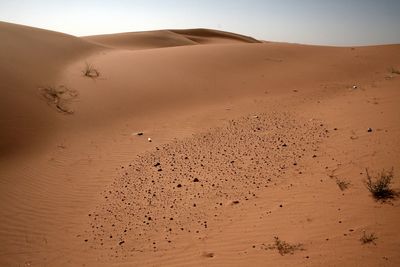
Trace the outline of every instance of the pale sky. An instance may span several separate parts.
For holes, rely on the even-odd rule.
[[[263,40],[328,45],[368,45],[377,44],[400,43],[400,0],[139,0],[80,0],[0,0],[0,21],[16,23],[62,32],[79,36],[109,33],[140,31],[162,29],[207,28],[229,31],[251,36]]]

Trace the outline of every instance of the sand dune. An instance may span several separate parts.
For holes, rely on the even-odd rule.
[[[141,32],[124,33],[92,36],[84,37],[84,39],[92,42],[114,48],[118,48],[135,50],[142,49],[160,48],[182,46],[204,44],[244,43],[259,43],[260,41],[247,36],[214,30],[204,29],[193,29],[191,30],[165,30]]]
[[[1,41],[0,48],[1,53],[0,76],[2,92],[0,111],[1,130],[0,137],[0,157],[22,147],[28,148],[32,143],[37,143],[46,138],[48,132],[53,131],[49,125],[57,119],[56,114],[51,114],[38,96],[38,87],[53,85],[60,73],[66,65],[88,54],[98,51],[98,47],[79,38],[65,34],[18,25],[0,22],[0,37]],[[37,132],[38,128],[42,127],[43,131]]]
[[[183,36],[174,33],[170,31],[152,31],[150,32],[122,33],[118,34],[114,34],[91,36],[85,37],[86,40],[113,48],[132,49],[132,50],[143,49],[157,48],[170,47],[190,45],[196,45],[197,43]]]
[[[396,228],[400,220],[398,199],[383,203],[374,201],[364,185],[366,167],[374,174],[383,169],[394,168],[394,187],[399,188],[400,122],[400,75],[396,73],[400,59],[400,45],[343,48],[276,43],[262,43],[250,37],[207,29],[155,31],[80,37],[2,22],[0,26],[0,78],[1,82],[0,115],[0,173],[1,181],[0,266],[189,266],[322,266],[396,266],[400,265],[399,244]],[[291,253],[280,255],[273,237],[296,245]],[[364,232],[377,235],[376,244],[361,244],[360,239]],[[84,77],[88,63],[101,75],[97,77]],[[349,187],[341,192],[337,181],[345,181]]]

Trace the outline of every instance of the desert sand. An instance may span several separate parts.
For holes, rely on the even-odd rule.
[[[80,37],[0,21],[0,178],[0,266],[400,266],[400,201],[396,198],[385,201],[374,200],[366,186],[367,170],[373,177],[384,169],[393,169],[393,189],[400,188],[400,54],[400,45],[353,47],[329,47],[259,41],[243,35],[205,29],[138,32]],[[370,242],[359,241],[364,235],[373,237]]]

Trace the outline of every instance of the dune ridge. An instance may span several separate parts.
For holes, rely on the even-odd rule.
[[[187,38],[200,44],[217,43],[260,43],[262,42],[251,37],[233,33],[223,31],[206,29],[187,29],[185,30],[169,30],[169,31],[182,35]]]
[[[250,37],[232,33],[207,29],[192,29],[188,30],[163,30],[155,31],[137,32],[113,34],[90,36],[84,37],[84,39],[92,42],[114,48],[119,48],[135,50],[140,49],[160,48],[192,45],[205,44],[248,43],[260,43],[260,41]]]

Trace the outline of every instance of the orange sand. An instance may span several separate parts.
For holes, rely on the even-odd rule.
[[[366,168],[373,173],[394,167],[394,188],[400,188],[400,75],[389,71],[391,67],[400,69],[400,45],[343,48],[260,42],[250,37],[212,30],[170,30],[81,37],[0,22],[0,79],[1,83],[0,114],[0,191],[0,266],[322,266],[400,266],[398,226],[400,222],[399,201],[395,199],[387,203],[376,202],[365,187]],[[301,244],[303,248],[281,256],[272,246],[275,236],[291,244]],[[90,78],[83,76],[86,62],[100,72],[100,77]],[[363,232],[376,234],[376,244],[360,244]],[[337,179],[348,182],[350,186],[342,192],[336,183]]]

